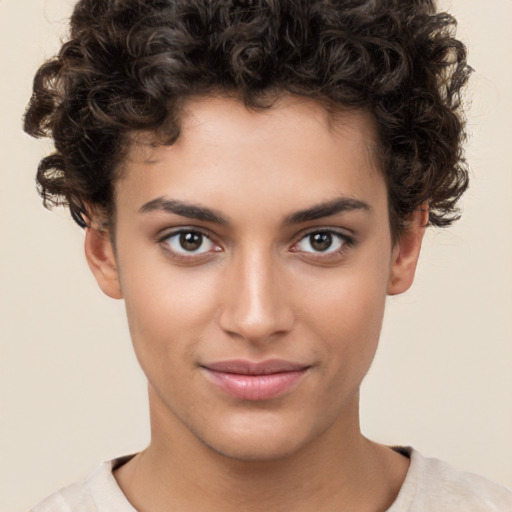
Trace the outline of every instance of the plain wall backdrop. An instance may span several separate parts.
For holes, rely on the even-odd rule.
[[[74,2],[70,0],[0,0],[1,104],[0,173],[0,511],[22,512],[57,488],[84,476],[103,460],[142,449],[150,439],[145,380],[132,352],[122,304],[103,297],[89,272],[82,252],[83,234],[63,210],[45,211],[35,190],[34,176],[38,160],[52,149],[48,141],[35,141],[21,131],[21,121],[36,68],[56,51]],[[467,93],[473,102],[468,118],[469,141],[466,152],[472,169],[472,185],[463,202],[464,214],[459,224],[447,230],[430,230],[424,245],[416,281],[409,293],[389,300],[380,348],[362,390],[362,428],[368,437],[390,444],[410,444],[427,455],[442,458],[459,467],[485,475],[511,488],[512,484],[512,157],[512,30],[512,1],[447,0],[441,4],[459,19],[459,37],[469,46],[470,63],[476,70]]]

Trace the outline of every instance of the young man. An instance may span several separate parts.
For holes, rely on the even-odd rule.
[[[71,22],[71,36],[57,57],[40,67],[24,126],[34,136],[51,135],[57,151],[40,162],[38,181],[46,204],[67,204],[74,219],[86,230],[86,259],[101,289],[111,298],[124,298],[134,349],[148,379],[152,437],[146,451],[104,464],[86,480],[54,494],[33,510],[165,512],[232,510],[356,511],[510,510],[512,498],[508,491],[475,475],[462,473],[437,460],[426,459],[412,449],[387,447],[365,439],[359,429],[359,388],[375,354],[387,296],[402,293],[411,286],[426,224],[445,226],[456,218],[456,202],[467,187],[467,171],[461,152],[463,129],[458,97],[469,73],[463,45],[452,37],[453,19],[436,13],[432,1],[329,2],[325,1],[83,0],[77,4]]]

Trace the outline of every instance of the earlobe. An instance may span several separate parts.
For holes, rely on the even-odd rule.
[[[85,241],[84,245],[86,258],[89,266],[101,290],[108,296],[115,299],[120,299],[123,297],[120,285],[118,270],[113,246],[108,232],[92,227],[86,228]]]
[[[428,206],[425,202],[413,212],[410,219],[410,223],[405,227],[400,237],[393,250],[392,261],[387,291],[388,295],[396,295],[404,292],[409,289],[413,282],[422,242],[426,226],[428,222]]]

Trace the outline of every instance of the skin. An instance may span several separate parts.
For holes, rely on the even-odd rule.
[[[148,134],[135,134],[115,188],[116,223],[114,236],[94,227],[87,229],[85,246],[88,262],[102,290],[112,298],[124,298],[134,349],[148,379],[152,436],[150,446],[114,473],[122,490],[139,512],[181,510],[360,510],[386,510],[395,498],[407,472],[408,460],[390,449],[363,438],[359,425],[359,388],[376,352],[387,295],[401,293],[412,284],[426,219],[425,211],[414,212],[408,228],[394,245],[390,234],[386,183],[373,156],[375,130],[371,115],[361,112],[339,113],[334,123],[319,103],[287,96],[268,111],[249,111],[235,98],[211,97],[189,100],[183,117],[182,134],[173,146],[147,145]],[[252,401],[230,396],[212,382],[202,365],[238,358],[255,362],[278,358],[308,367],[297,384],[283,394],[268,400]],[[199,231],[205,235],[195,253],[182,248],[176,229]],[[296,213],[342,200],[342,211],[318,213],[318,219]],[[206,208],[218,217],[191,218],[190,209],[175,213],[177,204]],[[329,232],[326,249],[319,250],[310,235]]]

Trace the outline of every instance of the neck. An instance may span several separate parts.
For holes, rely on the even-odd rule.
[[[391,505],[405,476],[408,464],[406,459],[386,448],[369,441],[360,434],[357,397],[347,408],[344,421],[337,421],[318,438],[290,454],[277,458],[257,460],[243,460],[218,453],[197,439],[190,431],[170,417],[158,413],[159,407],[151,408],[152,440],[149,447],[116,472],[116,477],[122,490],[138,511],[157,512],[211,510],[260,512],[332,510],[337,503],[339,509],[384,510]],[[360,503],[363,495],[365,502]]]

